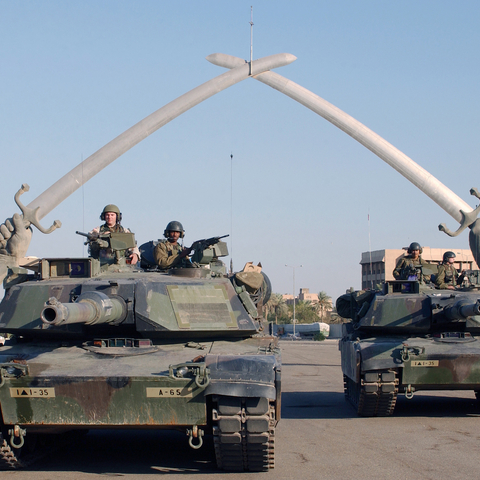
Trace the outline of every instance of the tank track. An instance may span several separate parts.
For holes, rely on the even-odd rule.
[[[29,441],[31,437],[25,440],[25,446],[19,449],[12,448],[9,442],[0,430],[0,470],[16,470],[26,468],[40,459],[77,441],[81,437],[88,431],[81,431],[72,431],[61,434],[53,435],[41,435],[35,436],[33,441]]]
[[[344,376],[344,388],[346,400],[354,407],[358,415],[367,417],[376,416],[389,416],[393,414],[395,408],[398,391],[398,380],[396,376],[396,372],[390,371],[388,372],[367,372],[362,377],[359,384],[345,375]]]
[[[28,465],[16,455],[15,449],[12,448],[4,437],[0,431],[0,470],[10,470],[24,468]]]
[[[267,471],[275,466],[275,428],[276,424],[274,404],[266,398],[245,398],[222,396],[214,396],[213,401],[212,416],[213,424],[214,446],[218,468],[229,471]]]

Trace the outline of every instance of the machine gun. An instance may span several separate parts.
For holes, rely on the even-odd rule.
[[[190,250],[195,251],[200,250],[204,250],[209,247],[217,244],[220,240],[220,239],[225,238],[229,236],[229,234],[222,236],[212,237],[205,239],[195,241],[192,245],[191,244]]]
[[[422,276],[422,266],[420,265],[415,266],[411,264],[407,265],[406,265],[402,268],[400,278],[402,279],[411,281],[420,280]]]
[[[100,259],[102,264],[122,263],[125,258],[126,251],[136,246],[134,234],[129,232],[129,233],[108,232],[103,234],[97,233],[87,233],[76,231],[76,234],[86,237],[87,241],[84,245],[89,245],[89,253],[94,258]]]
[[[227,244],[220,239],[230,236],[228,234],[227,235],[214,237],[195,241],[189,249],[195,252],[192,257],[192,262],[199,264],[207,264],[219,257],[228,256],[228,251]]]
[[[96,232],[92,233],[86,233],[78,231],[74,232],[78,235],[83,236],[87,238],[87,241],[83,244],[87,245],[91,245],[92,242],[96,242],[100,248],[108,248],[110,247],[110,243],[109,241],[110,237],[110,233],[106,234],[101,234]]]

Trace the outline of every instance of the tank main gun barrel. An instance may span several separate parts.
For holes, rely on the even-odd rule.
[[[467,299],[461,299],[456,302],[452,305],[446,306],[444,309],[444,313],[448,320],[458,320],[465,319],[468,317],[476,315],[480,315],[480,298],[474,303],[469,302]]]
[[[56,326],[70,324],[82,323],[88,325],[117,323],[125,318],[126,314],[126,307],[123,301],[119,298],[111,298],[101,292],[93,291],[84,293],[73,303],[61,303],[54,297],[49,299],[40,315],[43,323]]]

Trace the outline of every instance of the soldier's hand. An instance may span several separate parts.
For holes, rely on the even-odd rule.
[[[26,254],[31,240],[32,234],[31,228],[26,226],[22,217],[16,212],[11,219],[7,219],[4,223],[0,225],[0,254],[13,256],[19,258],[23,258]]]
[[[191,253],[192,249],[193,248],[190,248],[184,247],[182,251],[179,255],[180,258],[184,258],[188,256]]]

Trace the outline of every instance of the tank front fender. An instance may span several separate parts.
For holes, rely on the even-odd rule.
[[[276,400],[276,374],[279,366],[275,355],[207,355],[205,361],[210,373],[210,382],[205,391],[205,395],[222,395],[246,397],[264,397],[272,400]]]
[[[360,376],[363,372],[378,370],[386,370],[402,368],[404,365],[401,359],[400,354],[402,347],[402,342],[397,339],[393,340],[386,339],[384,340],[376,339],[351,341],[343,338],[339,344],[339,348],[341,352],[342,372],[348,377],[357,382],[360,380]]]
[[[361,372],[377,370],[385,370],[403,368],[404,364],[401,359],[400,355],[402,348],[402,342],[397,339],[392,341],[386,340],[382,341],[378,340],[370,341],[367,340],[359,342],[356,348],[360,351],[361,359]]]

